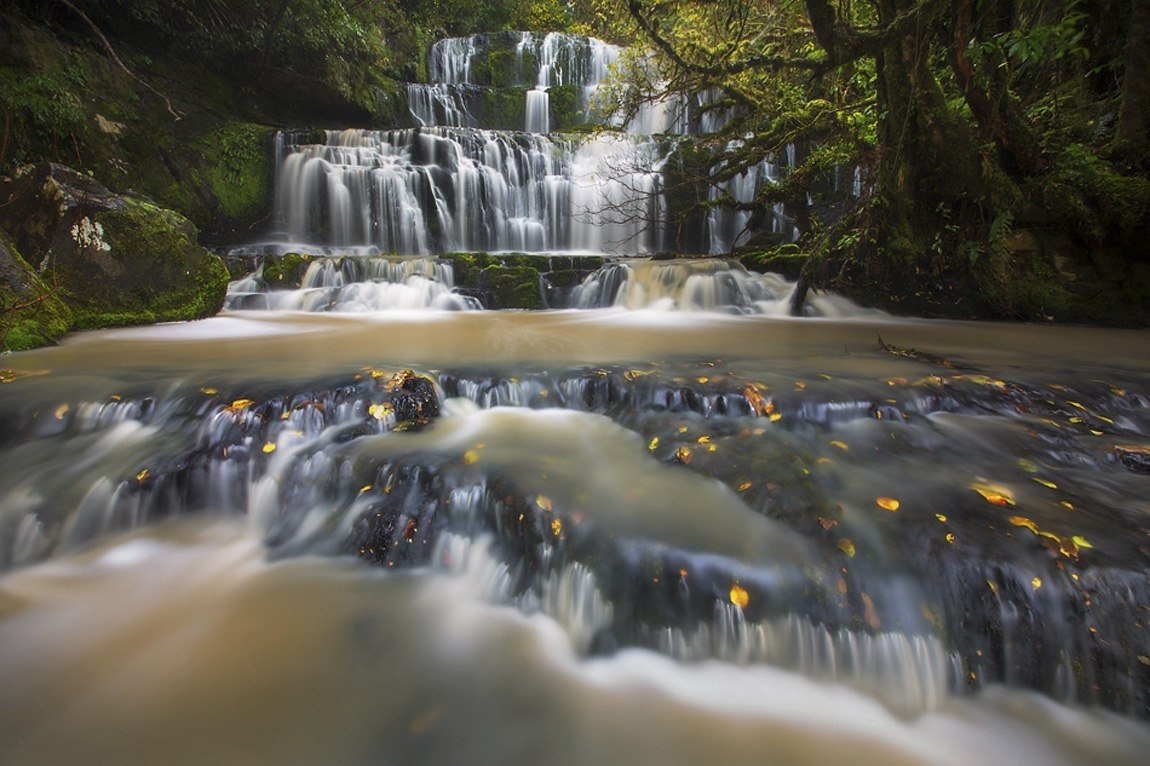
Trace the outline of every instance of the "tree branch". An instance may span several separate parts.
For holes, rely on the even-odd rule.
[[[131,78],[164,101],[168,112],[177,120],[182,119],[183,115],[175,110],[167,96],[159,91],[130,70],[120,58],[107,38],[95,23],[80,9],[68,0],[60,0],[61,4],[73,11],[87,24],[100,40],[115,63]]]

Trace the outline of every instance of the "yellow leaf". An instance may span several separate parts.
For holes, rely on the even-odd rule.
[[[742,587],[736,583],[730,587],[729,596],[731,603],[742,609],[746,607],[749,603],[749,593]]]
[[[647,375],[648,373],[643,371],[637,370],[629,370],[624,373],[624,378],[629,381],[632,381],[640,377]]]
[[[840,440],[832,440],[831,445],[848,452],[850,448],[848,444]]]
[[[1078,547],[1083,548],[1093,548],[1094,546],[1087,541],[1087,539],[1079,535],[1073,535],[1071,539]]]
[[[262,453],[269,454],[275,451],[277,448],[276,444],[271,442],[266,442],[262,447]]]
[[[749,404],[757,416],[761,416],[769,412],[767,401],[753,384],[747,384],[744,388],[743,392]]]
[[[709,382],[709,378],[705,376],[701,376],[696,379],[698,383],[703,384],[705,384]]]
[[[854,558],[856,551],[855,546],[851,540],[847,538],[843,538],[838,541],[837,546],[840,550],[850,558]]]
[[[479,458],[479,453],[475,450],[468,450],[463,455],[463,464],[470,466],[477,462]]]
[[[651,452],[657,449],[660,441],[658,435],[651,438],[648,444],[648,448]]]
[[[685,465],[690,465],[693,456],[691,450],[685,446],[680,446],[676,451],[675,460]]]
[[[375,419],[381,421],[385,419],[392,410],[390,403],[377,403],[369,406],[368,410],[368,414]]]
[[[988,502],[995,505],[1004,506],[1013,506],[1015,502],[1012,492],[1007,488],[983,482],[974,482],[969,485],[971,489],[975,490],[979,494]]]
[[[939,513],[936,513],[935,516],[938,521],[942,523],[944,523],[947,521],[947,517],[943,514]]]
[[[1040,577],[1036,576],[1032,578],[1032,587],[1036,590],[1042,587],[1042,581]]]
[[[746,491],[752,487],[752,482],[746,481],[739,484],[737,491],[741,493]]]
[[[248,399],[237,399],[231,403],[228,408],[233,411],[236,411],[244,409],[255,403],[254,400]]]
[[[1036,477],[1031,477],[1033,481],[1037,483],[1050,489],[1057,489],[1057,485],[1053,482],[1042,478]]]
[[[954,533],[948,533],[945,537],[948,544],[953,544],[956,540]]]
[[[776,422],[782,419],[782,414],[777,412],[773,412],[769,414],[769,420],[772,422]]]
[[[211,396],[218,394],[218,389],[213,387],[209,387],[205,386],[200,389],[200,392],[206,395]]]
[[[150,474],[149,470],[145,468],[138,472],[136,476],[136,480],[141,483],[147,480]]]
[[[896,499],[889,497],[881,496],[876,499],[876,504],[885,510],[892,512],[896,512],[900,507],[900,502]]]
[[[553,518],[550,525],[552,533],[555,537],[559,537],[562,532],[562,525],[561,520],[557,518]]]
[[[1019,516],[1011,516],[1007,519],[1012,525],[1016,526],[1025,527],[1037,535],[1040,531],[1038,525],[1028,518]]]
[[[62,420],[71,407],[67,404],[60,404],[56,409],[54,415],[57,420]]]
[[[548,512],[551,512],[553,507],[550,499],[546,495],[538,494],[535,499],[535,504],[541,509]]]
[[[707,444],[711,442],[711,436],[707,435],[704,435],[697,438],[697,443],[702,444]]]

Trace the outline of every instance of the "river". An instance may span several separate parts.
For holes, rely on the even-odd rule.
[[[285,239],[266,251],[313,253],[295,284],[272,283],[261,267],[233,282],[226,311],[199,322],[70,334],[58,347],[0,357],[0,763],[9,764],[478,764],[1143,763],[1150,741],[1150,335],[1147,331],[900,319],[816,294],[802,319],[784,316],[791,284],[723,262],[649,260],[665,235],[578,217],[588,152],[473,127],[457,86],[482,39],[439,45],[446,82],[420,89],[420,125],[452,114],[451,130],[343,131],[309,144],[281,136],[278,211]],[[460,288],[440,249],[476,245],[531,249],[542,264],[555,246],[618,256],[555,297],[541,310],[494,310]],[[547,79],[530,72],[531,125],[542,126]],[[700,241],[730,247],[736,231],[714,220]],[[559,44],[514,36],[514,50]]]

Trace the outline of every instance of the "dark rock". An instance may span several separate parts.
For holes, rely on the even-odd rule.
[[[1117,452],[1120,462],[1128,469],[1133,472],[1143,474],[1150,474],[1150,449],[1135,449],[1117,448]]]

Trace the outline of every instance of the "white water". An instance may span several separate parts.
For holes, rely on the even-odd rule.
[[[991,688],[979,698],[949,699],[930,712],[904,720],[864,693],[769,666],[746,667],[713,661],[685,664],[640,649],[588,660],[572,650],[576,633],[545,613],[527,614],[490,597],[499,591],[499,567],[479,548],[466,549],[467,562],[417,577],[397,577],[338,561],[309,558],[267,563],[252,530],[234,522],[168,526],[110,543],[89,553],[37,566],[0,579],[0,731],[6,764],[45,766],[80,763],[495,764],[763,763],[952,764],[1138,764],[1150,743],[1147,729],[1107,714],[1065,709],[1033,694]]]

